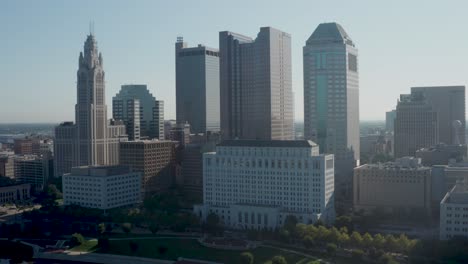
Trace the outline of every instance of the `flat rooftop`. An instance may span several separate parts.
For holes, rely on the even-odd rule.
[[[126,174],[132,172],[131,168],[128,166],[117,165],[115,166],[86,166],[74,167],[71,169],[71,173],[64,175],[75,176],[110,176]]]
[[[315,147],[318,145],[312,141],[308,140],[225,140],[216,146],[225,147],[262,147],[283,148],[306,148]]]

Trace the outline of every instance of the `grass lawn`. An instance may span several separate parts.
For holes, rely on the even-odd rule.
[[[110,249],[106,252],[97,251],[101,253],[117,254],[152,258],[176,260],[179,257],[191,258],[216,261],[227,264],[232,263],[240,263],[239,258],[241,251],[221,250],[208,248],[201,245],[194,239],[175,239],[166,238],[162,239],[132,240],[138,244],[137,250],[133,253],[130,248],[130,240],[124,240],[110,241]],[[271,264],[271,258],[276,255],[280,255],[284,256],[289,264],[312,264],[314,259],[306,258],[296,254],[264,247],[260,247],[251,251],[254,256],[255,263],[262,264]],[[163,254],[159,254],[158,249],[161,245],[169,249]]]
[[[74,251],[81,251],[92,252],[96,250],[97,250],[97,240],[88,240],[82,244],[71,249],[69,250]]]

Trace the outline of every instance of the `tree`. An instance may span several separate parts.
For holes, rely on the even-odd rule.
[[[206,223],[206,227],[207,231],[213,234],[215,234],[219,232],[221,228],[220,227],[220,221],[218,215],[214,214],[215,213],[211,213],[207,216]]]
[[[288,243],[290,240],[290,232],[284,228],[281,228],[279,231],[279,236],[280,240],[286,243]]]
[[[338,243],[340,246],[344,246],[348,244],[349,244],[350,238],[350,236],[346,233],[342,233],[340,237],[339,238]]]
[[[242,254],[241,252],[240,259],[240,263],[243,264],[253,264],[254,262],[254,257],[252,253],[248,252],[243,252]]]
[[[326,247],[327,254],[332,257],[336,255],[337,248],[336,244],[332,243],[328,243]]]
[[[337,228],[333,227],[330,230],[328,237],[328,241],[335,243],[338,243],[340,240],[342,235]]]
[[[85,241],[84,237],[80,234],[78,233],[74,233],[71,238],[70,243],[73,247],[79,245],[83,244]]]
[[[308,235],[303,238],[303,243],[306,248],[309,249],[313,248],[315,246],[315,242],[312,236]]]
[[[274,256],[272,259],[271,263],[274,264],[287,264],[287,263],[286,259],[282,256],[278,255],[279,256]]]
[[[346,216],[341,216],[337,217],[335,221],[335,225],[337,228],[341,228],[346,227],[348,231],[349,230],[352,231],[354,227],[354,225],[351,217],[344,215]]]
[[[98,231],[100,235],[103,235],[106,231],[106,224],[104,223],[100,223],[98,226]]]
[[[363,241],[362,242],[363,246],[367,248],[371,246],[373,242],[373,240],[372,236],[368,233],[366,232],[362,237]]]
[[[408,252],[409,251],[411,242],[405,234],[401,234],[396,241],[397,243],[396,242],[397,247],[397,251],[404,253]]]
[[[131,231],[132,227],[131,223],[123,223],[121,226],[123,232],[124,232],[128,235]]]
[[[397,242],[394,236],[389,234],[385,236],[385,247],[387,251],[393,252],[397,250]]]
[[[362,250],[356,249],[351,251],[353,252],[351,253],[352,257],[355,261],[361,261],[363,259],[364,253]]]
[[[384,247],[385,243],[385,238],[380,234],[376,234],[373,239],[373,243],[376,248],[381,249]]]
[[[361,247],[363,243],[363,239],[359,233],[355,231],[351,233],[350,240],[351,244],[355,247]]]
[[[283,227],[288,231],[290,232],[288,233],[293,233],[295,230],[296,226],[298,222],[296,216],[292,215],[288,215],[285,220]]]

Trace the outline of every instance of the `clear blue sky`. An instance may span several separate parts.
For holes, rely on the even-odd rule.
[[[468,81],[468,1],[395,1],[317,1],[313,0],[293,1],[258,0],[212,1],[82,1],[40,1],[0,0],[0,123],[11,122],[57,122],[74,119],[74,106],[76,99],[76,73],[78,65],[78,57],[89,29],[89,22],[94,21],[98,46],[103,55],[106,74],[106,92],[109,119],[111,115],[111,99],[120,88],[120,84],[139,83],[148,84],[150,90],[157,98],[165,101],[166,119],[175,117],[174,42],[179,34],[192,46],[200,43],[213,47],[218,47],[218,31],[228,30],[255,37],[261,26],[271,26],[290,33],[292,37],[293,89],[295,93],[295,115],[298,120],[303,119],[302,46],[319,23],[336,21],[342,25],[359,48],[360,84],[360,120],[384,120],[385,111],[394,108],[399,94],[408,92],[411,86],[436,85],[466,85]]]

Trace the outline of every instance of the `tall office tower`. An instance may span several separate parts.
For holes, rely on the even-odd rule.
[[[386,131],[389,132],[393,132],[394,130],[394,123],[396,116],[396,110],[386,111]]]
[[[439,142],[447,144],[465,144],[465,130],[466,126],[465,117],[465,86],[435,86],[431,87],[412,87],[410,92],[418,92],[422,93],[427,103],[432,106],[433,110],[437,112],[438,120],[438,132]],[[461,126],[454,126],[453,124],[456,120],[460,121]],[[457,138],[459,142],[455,142]]]
[[[398,158],[406,156],[415,156],[417,150],[433,146],[439,142],[437,112],[433,108],[425,99],[423,94],[419,92],[414,91],[410,94],[404,94],[400,95],[400,99],[397,104],[394,131],[394,156]]]
[[[338,190],[338,194],[350,191],[352,181],[353,169],[359,162],[360,156],[359,125],[359,93],[358,70],[358,52],[353,41],[338,23],[323,23],[318,26],[306,42],[303,51],[304,89],[304,138],[312,140],[320,145],[320,152],[335,154],[336,187],[346,189]]]
[[[120,120],[124,122],[128,136],[129,140],[140,140],[140,101],[137,99],[128,99],[126,100],[113,100],[113,118],[116,120]]]
[[[77,74],[77,103],[75,106],[75,111],[76,133],[78,148],[77,164],[80,166],[85,165],[92,165],[107,164],[107,107],[105,103],[105,74],[103,68],[103,61],[101,53],[98,53],[97,43],[93,35],[89,34],[84,46],[84,54],[80,51],[79,62],[79,68]]]
[[[119,124],[108,124],[107,115],[107,107],[105,103],[105,74],[103,68],[103,59],[101,53],[98,54],[97,43],[93,34],[88,35],[84,45],[84,53],[80,51],[79,60],[79,68],[77,72],[77,102],[75,106],[75,118],[76,124],[69,122],[64,123],[55,128],[56,139],[56,143],[54,147],[54,152],[56,156],[55,165],[57,167],[55,176],[60,176],[71,171],[71,167],[76,166],[113,165],[118,163],[118,145],[120,141],[126,140],[125,129],[123,125]]]
[[[318,146],[314,142],[303,140],[296,141],[291,140],[285,141],[275,140],[271,141],[253,140],[230,140],[222,142],[216,146],[216,152],[208,152],[203,154],[203,204],[194,206],[195,213],[205,221],[210,212],[218,215],[221,224],[234,229],[275,229],[283,226],[288,215],[295,215],[299,223],[313,223],[320,220],[326,223],[332,223],[335,217],[334,196],[334,160],[333,155],[319,154]]]
[[[182,124],[189,123],[193,133],[206,133],[206,131],[220,131],[220,126],[219,67],[219,50],[206,47],[202,45],[195,47],[188,47],[186,42],[183,42],[183,37],[178,37],[175,46],[176,80],[176,118],[178,124]]]
[[[291,38],[289,34],[270,27],[262,27],[255,40],[232,32],[224,31],[219,33],[220,61],[220,85],[221,107],[221,129],[224,139],[230,139],[290,140],[294,139],[293,124],[293,108],[291,66]]]
[[[132,106],[128,104],[128,100],[139,100],[139,114],[140,118],[139,123],[140,137],[144,138],[148,138],[164,139],[164,112],[163,110],[164,106],[163,101],[156,100],[154,96],[149,91],[146,85],[122,85],[120,91],[113,98],[113,118],[117,120],[123,120],[127,127],[136,127],[129,121],[129,113],[132,113]]]

